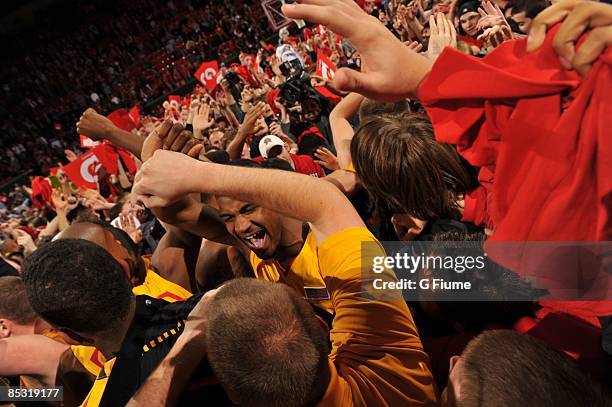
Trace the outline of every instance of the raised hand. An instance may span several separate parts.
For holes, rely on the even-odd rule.
[[[179,124],[172,124],[172,120],[168,119],[150,133],[146,140],[144,141],[141,156],[143,162],[147,161],[156,151],[162,149],[179,152],[193,156],[196,149],[198,153],[203,147],[199,141],[193,137],[191,132],[184,130],[183,126]]]
[[[288,147],[288,150],[292,153],[296,153],[298,149],[298,145],[288,136],[284,133],[280,124],[276,122],[274,122],[269,126],[269,130],[272,135],[279,137],[282,141],[286,143]]]
[[[120,220],[119,224],[121,229],[127,233],[133,241],[137,244],[142,240],[142,232],[137,228],[135,219],[132,215],[128,216],[121,214],[120,216]]]
[[[33,240],[31,235],[24,231],[20,229],[14,229],[12,233],[13,237],[16,241],[24,250],[24,255],[27,256],[33,252],[37,249],[37,247]]]
[[[493,4],[492,2],[488,1],[484,1],[482,4],[483,7],[479,8],[478,11],[481,17],[477,25],[479,31],[491,27],[499,26],[503,26],[510,27],[503,13],[497,4]]]
[[[116,127],[110,119],[97,113],[93,108],[88,108],[82,115],[76,125],[78,133],[86,136],[94,140],[101,140],[108,139],[110,134]]]
[[[540,47],[544,41],[548,28],[565,19],[561,25],[553,40],[553,47],[559,58],[562,65],[567,69],[575,69],[581,76],[586,76],[591,69],[593,64],[612,42],[612,5],[590,1],[566,0],[557,3],[541,12],[533,21],[529,34],[527,45],[527,49],[530,53]],[[576,49],[576,44],[579,38],[587,31],[591,31],[578,49]]]
[[[486,48],[496,48],[504,42],[513,38],[511,30],[506,26],[494,26],[496,27],[487,28],[482,34],[478,36],[478,39],[483,41],[483,45],[484,43]]]
[[[411,51],[398,39],[376,18],[367,14],[352,0],[305,0],[301,4],[283,4],[282,11],[288,17],[294,19],[303,19],[313,23],[323,24],[349,41],[362,56],[362,73],[342,67],[338,70],[331,84],[336,90],[360,93],[368,97],[383,101],[397,101],[417,94],[419,84],[431,68],[432,63],[426,58]]]
[[[175,152],[161,150],[157,150],[150,159],[145,162],[136,176],[133,191],[148,208],[167,207],[183,198],[195,190],[191,184],[196,167],[200,164],[198,160],[186,155]]]
[[[422,51],[423,45],[420,43],[416,41],[405,41],[404,44],[412,51],[418,53]]]
[[[263,102],[258,102],[257,104],[251,107],[245,116],[244,120],[240,128],[240,132],[247,135],[253,134],[256,132],[256,128],[257,120],[265,114],[267,103]]]
[[[70,162],[71,162],[77,159],[77,155],[71,150],[69,149],[65,149],[64,152],[66,159]]]
[[[197,108],[194,115],[193,120],[193,128],[195,137],[199,139],[203,139],[203,132],[213,126],[215,121],[210,119],[210,113],[211,107],[210,103],[205,102],[201,102]]]
[[[75,197],[71,196],[66,197],[66,196],[60,189],[55,189],[52,193],[51,198],[55,208],[56,212],[61,213],[67,214],[69,213],[78,206],[78,201]]]
[[[322,148],[317,149],[314,155],[317,158],[315,162],[324,167],[332,171],[340,170],[340,166],[336,156],[328,149],[324,147],[320,147]]]
[[[429,18],[431,34],[427,51],[427,55],[433,62],[437,59],[444,49],[445,47],[449,46],[455,48],[457,47],[457,39],[455,27],[446,17],[443,13],[438,13],[435,17],[433,15]]]

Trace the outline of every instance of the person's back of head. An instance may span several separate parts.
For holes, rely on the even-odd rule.
[[[0,338],[7,337],[11,335],[13,324],[24,325],[33,325],[37,318],[35,311],[31,307],[26,295],[24,284],[20,277],[10,276],[0,278]]]
[[[450,377],[453,381],[463,381],[455,401],[456,407],[506,407],[527,406],[550,407],[612,407],[612,401],[590,377],[579,369],[575,362],[560,352],[551,348],[541,341],[530,336],[512,331],[499,330],[485,332],[470,342],[463,353],[459,362],[455,363],[455,368],[461,364],[461,373],[453,375],[452,370]]]
[[[389,216],[393,214],[407,214],[423,220],[429,220],[439,218],[460,218],[457,202],[468,191],[469,177],[454,146],[440,143],[435,140],[433,127],[429,119],[422,114],[402,113],[395,115],[385,115],[372,117],[360,124],[351,143],[351,156],[357,173],[363,185],[370,195],[374,205],[381,216]]]
[[[404,100],[392,103],[386,103],[367,98],[362,101],[358,114],[360,122],[376,117],[389,114],[393,115],[397,114],[408,113],[411,111],[408,101]]]
[[[287,161],[277,157],[272,157],[274,158],[269,158],[265,160],[261,163],[261,167],[264,168],[271,169],[275,169],[287,171],[294,172],[294,170],[291,165]]]
[[[32,307],[45,320],[58,328],[68,329],[77,333],[94,334],[111,331],[116,322],[127,316],[132,299],[131,286],[126,273],[119,263],[105,249],[94,243],[80,239],[59,239],[40,248],[27,258],[23,265],[22,276],[25,285],[27,296]]]
[[[214,372],[234,402],[244,406],[288,407],[314,404],[324,393],[328,384],[328,347],[325,333],[309,304],[284,284],[275,284],[254,279],[235,279],[222,286],[211,301],[207,333],[207,355]]]

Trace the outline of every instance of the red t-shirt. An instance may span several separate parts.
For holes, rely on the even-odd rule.
[[[526,53],[526,40],[508,41],[482,60],[469,56],[450,48],[445,49],[420,87],[420,98],[433,122],[437,139],[441,142],[455,144],[460,152],[471,164],[482,168],[478,178],[486,190],[486,210],[491,221],[495,226],[494,234],[487,243],[488,250],[499,241],[612,241],[612,138],[609,131],[612,106],[612,49],[606,50],[585,80],[562,67],[552,47],[552,39],[558,28],[554,28],[549,33],[543,46],[533,53]],[[548,303],[551,307],[589,319],[595,316],[612,315],[612,301],[575,301]],[[573,276],[598,291],[602,299],[611,298],[612,285],[606,273],[589,274],[589,270],[579,270],[582,274]],[[530,275],[521,266],[536,263],[532,257],[527,263],[525,252],[518,256],[507,255],[493,256],[496,261],[523,275]],[[559,268],[545,271],[537,277],[553,278],[561,273]]]

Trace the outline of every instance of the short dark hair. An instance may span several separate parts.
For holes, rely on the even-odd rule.
[[[38,249],[25,260],[22,269],[22,276],[30,303],[35,311],[46,320],[53,325],[75,331],[95,334],[112,328],[114,323],[127,315],[132,297],[131,286],[127,274],[118,262],[103,248],[91,242],[80,239],[60,239]]]
[[[462,357],[465,369],[466,382],[465,397],[457,401],[457,407],[496,405],[502,407],[529,406],[552,407],[575,406],[603,407],[612,405],[612,401],[590,377],[581,371],[573,360],[539,340],[528,335],[508,330],[498,330],[483,333],[470,342],[463,353]]]
[[[440,143],[435,140],[433,127],[430,121],[424,114],[402,113],[395,115],[373,116],[360,125],[351,143],[351,156],[357,173],[364,187],[370,195],[374,207],[381,217],[387,217],[394,213],[408,214],[423,220],[430,220],[439,218],[454,219],[461,218],[456,201],[468,192],[469,177],[454,146]]]
[[[13,321],[19,324],[24,325],[34,323],[37,317],[36,313],[32,308],[28,300],[23,282],[20,277],[10,276],[0,278],[0,318],[5,318]]]
[[[510,2],[508,6],[511,10],[511,15],[513,16],[522,12],[525,12],[527,18],[534,18],[541,12],[551,5],[548,0],[515,0]]]
[[[374,117],[376,117],[387,114],[399,114],[411,111],[408,101],[404,100],[392,103],[387,103],[365,98],[360,106],[359,113],[359,117],[360,121],[364,121]]]
[[[286,160],[276,157],[272,157],[274,158],[269,158],[265,160],[261,163],[261,167],[264,168],[273,169],[277,169],[287,171],[294,172],[294,170],[291,165]]]
[[[241,158],[239,159],[231,160],[227,165],[240,167],[255,168],[259,168],[262,166],[258,163],[250,159]]]
[[[113,226],[109,223],[101,220],[96,220],[94,221],[81,221],[75,223],[88,223],[100,226],[101,227],[111,233],[116,240],[132,255],[138,257],[140,254],[140,249],[138,245],[134,242],[127,232],[123,230]]]
[[[229,281],[221,287],[211,302],[207,334],[208,359],[215,374],[232,397],[239,405],[283,407],[301,406],[310,404],[322,397],[328,384],[324,369],[328,369],[328,347],[323,330],[310,305],[287,286],[248,278],[240,278]]]

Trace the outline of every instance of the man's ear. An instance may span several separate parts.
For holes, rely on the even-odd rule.
[[[455,355],[450,358],[449,365],[449,373],[451,372],[457,363],[461,358],[461,356],[459,356]]]
[[[0,318],[0,339],[7,338],[11,336],[12,328],[12,321],[5,319]]]

